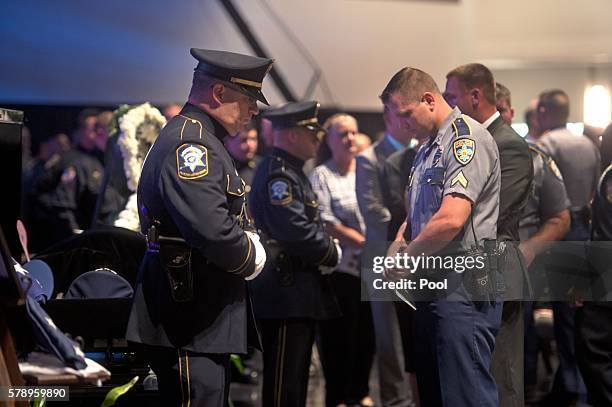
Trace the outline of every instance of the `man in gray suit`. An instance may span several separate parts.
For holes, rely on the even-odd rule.
[[[406,147],[410,140],[410,135],[386,109],[383,115],[387,133],[380,139],[356,158],[356,189],[358,204],[366,226],[366,242],[379,243],[387,241],[387,235],[388,225],[391,218],[389,210],[384,206],[381,188],[381,173],[384,162],[389,155]],[[372,301],[371,306],[373,317],[376,339],[376,346],[379,375],[380,391],[382,403],[384,407],[399,406],[408,406],[412,404],[408,378],[402,365],[401,341],[398,321],[393,302],[385,301]],[[372,273],[366,273],[369,277]]]

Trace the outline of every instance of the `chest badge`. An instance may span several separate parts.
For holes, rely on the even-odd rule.
[[[208,164],[207,149],[203,145],[186,143],[176,149],[178,175],[181,179],[197,179],[206,176],[208,172]]]
[[[292,193],[291,185],[287,180],[283,179],[277,179],[271,180],[268,184],[269,196],[271,204],[276,205],[284,205],[289,203],[293,200]]]
[[[470,138],[462,138],[460,139],[456,139],[453,143],[453,151],[455,159],[462,165],[467,165],[471,161],[474,156],[475,152],[476,144],[474,140]]]

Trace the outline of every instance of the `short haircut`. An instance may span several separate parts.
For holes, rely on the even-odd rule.
[[[464,87],[471,89],[476,88],[481,89],[486,100],[490,103],[494,105],[496,104],[495,86],[495,81],[492,73],[485,65],[477,63],[472,63],[470,64],[462,65],[450,71],[446,76],[447,80],[454,76]]]
[[[424,92],[430,92],[436,94],[440,94],[439,88],[431,76],[425,72],[416,68],[406,67],[400,70],[392,77],[379,97],[383,104],[387,104],[392,94],[396,92],[400,93],[405,101],[409,103],[419,101]]]
[[[557,89],[550,90],[540,93],[538,100],[538,110],[543,107],[555,123],[561,125],[567,122],[569,115],[569,97],[563,90]]]
[[[211,85],[217,82],[222,84],[222,81],[218,81],[210,77],[203,72],[198,70],[194,70],[193,79],[189,97],[192,98],[201,99]]]
[[[496,82],[496,97],[497,101],[502,100],[506,100],[508,105],[508,106],[512,106],[511,99],[511,93],[509,89],[505,86],[502,84],[498,82]]]

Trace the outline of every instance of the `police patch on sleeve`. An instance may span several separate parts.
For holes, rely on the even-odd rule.
[[[198,144],[186,143],[178,147],[176,151],[177,163],[177,169],[179,178],[191,180],[206,176],[208,172],[208,160],[206,147]]]
[[[462,165],[467,165],[471,161],[474,156],[475,152],[476,144],[474,140],[470,138],[462,138],[456,139],[453,143],[453,151],[455,159]]]
[[[293,199],[291,186],[288,180],[280,178],[271,180],[268,184],[268,188],[269,196],[271,204],[276,205],[285,205],[293,201]]]

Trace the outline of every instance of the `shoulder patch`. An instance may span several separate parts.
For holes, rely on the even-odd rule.
[[[185,143],[180,146],[176,149],[177,169],[179,178],[190,180],[197,179],[206,176],[208,173],[208,163],[207,148],[199,144]]]
[[[475,140],[465,137],[467,138],[463,138],[457,139],[453,142],[453,153],[456,160],[462,165],[467,165],[473,158],[475,154],[476,145]]]
[[[466,137],[472,136],[471,135],[471,129],[468,123],[461,117],[458,117],[460,118],[455,119],[452,124],[455,134],[455,138]]]
[[[292,188],[290,183],[287,179],[283,178],[277,178],[269,181],[268,184],[268,192],[271,204],[276,205],[285,205],[293,201]]]

